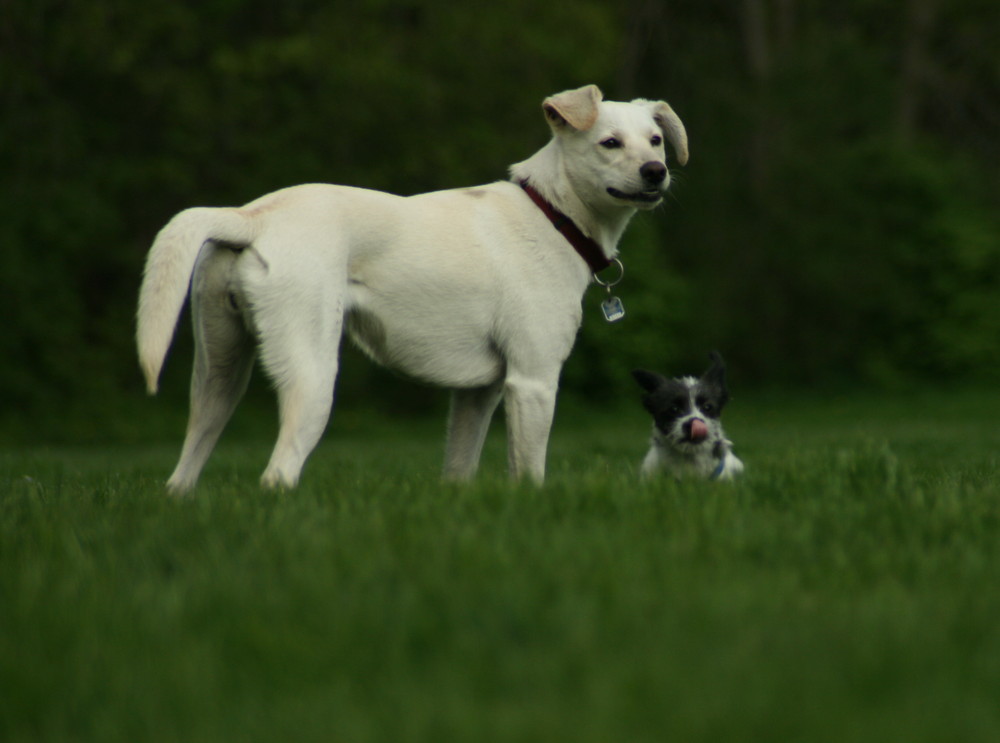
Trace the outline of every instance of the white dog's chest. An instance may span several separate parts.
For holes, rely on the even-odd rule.
[[[561,302],[557,296],[540,296],[529,287],[509,287],[496,276],[492,282],[467,278],[463,281],[439,279],[430,286],[419,281],[403,282],[392,279],[390,290],[380,283],[373,287],[357,283],[350,284],[346,328],[352,340],[376,362],[421,380],[444,386],[464,388],[490,385],[504,376],[510,354],[530,343],[557,364],[570,352],[580,320],[579,303]]]
[[[421,380],[453,387],[475,387],[489,385],[503,376],[504,362],[497,348],[491,343],[487,325],[468,314],[459,323],[453,319],[446,325],[442,322],[457,309],[421,301],[405,314],[379,312],[377,308],[356,306],[347,313],[346,328],[353,342],[376,362]]]
[[[462,388],[487,386],[504,377],[511,355],[529,350],[542,355],[546,363],[559,364],[570,353],[581,318],[580,299],[588,278],[582,262],[519,191],[506,183],[467,191],[442,192],[407,199],[403,208],[410,212],[411,229],[387,244],[353,250],[348,269],[346,329],[355,343],[377,362],[432,384]],[[542,220],[541,240],[536,233],[526,237],[522,220]],[[471,208],[476,219],[456,217]],[[429,242],[425,236],[433,231],[437,239]],[[451,229],[440,229],[446,221]]]

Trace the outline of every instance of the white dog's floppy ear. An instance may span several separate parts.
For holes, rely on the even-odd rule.
[[[651,102],[643,99],[639,99],[632,102],[645,104],[650,107],[655,121],[673,147],[679,164],[684,165],[688,162],[689,156],[687,134],[684,126],[679,117],[665,101]]]
[[[554,131],[558,131],[567,126],[580,131],[589,130],[594,124],[598,116],[598,105],[603,99],[603,95],[600,89],[595,85],[588,85],[578,89],[566,91],[550,96],[544,100],[542,106],[550,125]]]

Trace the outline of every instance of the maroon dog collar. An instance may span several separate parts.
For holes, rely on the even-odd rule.
[[[588,265],[595,275],[611,265],[612,261],[607,258],[599,244],[594,240],[583,233],[569,217],[559,211],[524,179],[520,185],[553,225],[568,241]]]

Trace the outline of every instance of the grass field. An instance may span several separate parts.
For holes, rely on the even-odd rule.
[[[271,442],[224,439],[194,499],[174,502],[160,492],[180,444],[0,451],[0,741],[574,741],[1000,741],[1000,394],[938,392],[937,396],[749,397],[733,403],[726,424],[749,471],[737,485],[636,481],[648,424],[638,407],[616,415],[560,414],[551,444],[549,483],[542,489],[512,486],[505,481],[502,420],[489,441],[481,479],[467,487],[441,485],[437,478],[441,422],[396,420],[360,425],[334,423],[295,493],[273,494],[256,489]]]

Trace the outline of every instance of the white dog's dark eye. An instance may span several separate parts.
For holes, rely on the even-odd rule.
[[[621,141],[614,137],[610,137],[606,139],[601,141],[600,144],[603,147],[607,149],[617,149],[622,147]]]
[[[663,141],[662,137],[658,135],[654,135],[650,141],[653,147],[657,147],[661,145]]]

